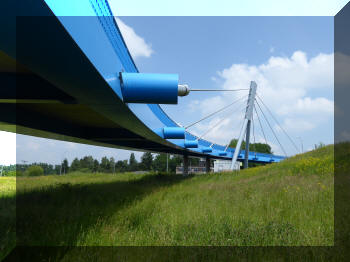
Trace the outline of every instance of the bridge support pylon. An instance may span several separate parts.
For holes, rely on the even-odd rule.
[[[246,134],[246,140],[245,151],[244,166],[243,164],[244,169],[248,168],[249,151],[250,135],[251,124],[251,120],[248,120]]]
[[[234,170],[239,152],[241,147],[244,135],[245,133],[246,135],[246,149],[244,163],[244,168],[248,168],[249,145],[250,127],[250,122],[252,118],[253,111],[256,93],[257,85],[254,81],[251,81],[250,85],[250,89],[248,99],[246,111],[242,129],[232,158],[231,166],[231,170]]]
[[[183,176],[188,176],[188,171],[189,159],[188,155],[183,155]]]
[[[206,173],[210,173],[210,162],[211,162],[209,157],[206,157],[206,161],[205,166]]]

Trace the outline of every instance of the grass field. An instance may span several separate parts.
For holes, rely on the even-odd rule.
[[[181,245],[290,246],[308,245],[317,246],[330,246],[334,244],[334,161],[333,146],[328,146],[305,154],[296,156],[280,163],[246,170],[236,173],[209,174],[192,176],[185,178],[176,175],[96,174],[82,174],[76,173],[63,176],[25,177],[17,178],[17,245],[73,246],[158,245]],[[3,255],[14,246],[15,238],[12,232],[14,228],[15,180],[11,178],[0,178],[1,197],[0,206],[1,210],[0,223],[7,226],[1,229],[1,246]]]

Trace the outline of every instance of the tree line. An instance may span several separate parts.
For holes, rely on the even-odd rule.
[[[139,163],[133,153],[130,154],[129,160],[122,160],[116,161],[114,157],[102,157],[101,161],[90,156],[86,156],[80,159],[76,158],[69,164],[68,160],[64,159],[61,164],[55,165],[44,163],[20,164],[0,167],[2,171],[2,175],[8,176],[21,175],[29,176],[50,175],[62,175],[73,172],[100,173],[117,173],[141,171],[167,172],[174,173],[176,170],[176,166],[180,165],[183,160],[182,156],[166,154],[164,153],[153,154],[149,152],[144,152]],[[272,154],[271,145],[260,143],[250,143],[250,150],[253,151],[263,153]],[[198,165],[199,159],[197,158],[192,158],[190,159],[192,167]],[[229,146],[234,148],[237,144],[237,139],[232,139]],[[242,142],[241,150],[245,150],[245,141]],[[252,163],[251,166],[255,166],[260,164]]]
[[[273,154],[271,147],[271,146],[265,143],[249,143],[249,150],[252,151],[256,152],[269,154]],[[238,142],[238,139],[232,139],[230,142],[229,147],[231,147],[235,148]],[[241,146],[241,150],[245,150],[246,143],[243,139]]]
[[[119,173],[123,172],[146,171],[152,171],[165,172],[167,168],[167,157],[168,159],[168,172],[175,172],[176,166],[182,162],[182,157],[177,156],[173,155],[161,154],[153,154],[149,152],[145,152],[141,157],[140,163],[138,162],[133,152],[132,154],[131,152],[129,160],[123,160],[115,161],[114,157],[106,158],[108,157],[103,157],[100,162],[96,159],[91,156],[86,156],[80,159],[76,158],[73,160],[70,166],[65,166],[67,172],[73,172],[75,171],[97,173],[95,172],[108,173]]]
[[[182,164],[182,156],[172,155],[163,153],[157,154],[153,154],[149,152],[145,152],[141,157],[141,161],[137,161],[134,153],[130,154],[129,160],[122,160],[116,161],[114,157],[109,158],[105,156],[101,160],[95,159],[91,156],[86,156],[82,158],[75,158],[71,163],[65,158],[60,165],[55,165],[44,163],[19,164],[3,167],[3,175],[9,176],[11,175],[24,176],[55,175],[62,175],[74,172],[97,173],[117,173],[141,171],[167,172],[174,173],[176,170],[176,166]]]

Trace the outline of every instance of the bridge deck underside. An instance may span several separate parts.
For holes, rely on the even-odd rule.
[[[29,16],[22,17],[14,14],[16,18],[12,27],[6,17],[0,17],[1,24],[9,25],[3,27],[3,37],[0,42],[0,67],[0,129],[28,135],[94,145],[111,147],[189,155],[199,157],[208,157],[222,159],[230,159],[224,156],[216,156],[186,149],[162,138],[152,131],[155,127],[146,126],[143,120],[137,117],[130,107],[124,103],[114,87],[106,80],[107,76],[102,74],[101,68],[111,68],[107,62],[109,58],[101,55],[102,50],[93,47],[89,58],[58,19],[43,1],[27,2],[23,1],[21,11]],[[126,62],[120,61],[119,68],[113,68],[114,75],[125,69]],[[103,64],[98,68],[91,58],[91,54],[100,58]],[[15,2],[11,1],[8,9],[10,13],[17,9]],[[126,47],[123,47],[126,55],[130,64],[130,56]],[[39,16],[32,10],[38,10]],[[83,27],[87,25],[79,21]]]

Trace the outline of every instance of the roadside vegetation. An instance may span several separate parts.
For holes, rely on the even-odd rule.
[[[140,161],[136,160],[134,153],[131,153],[129,160],[120,160],[116,161],[113,156],[109,158],[105,156],[101,160],[95,159],[91,156],[86,156],[80,159],[76,158],[70,164],[66,158],[58,165],[54,165],[46,163],[35,163],[25,164],[25,163],[8,166],[0,166],[0,176],[30,176],[53,175],[64,175],[76,172],[92,174],[101,173],[120,173],[140,171],[143,172],[164,172],[175,173],[176,167],[182,163],[182,157],[175,155],[168,155],[164,153],[154,154],[150,152],[144,152]],[[192,165],[198,165],[199,159],[197,158],[191,158],[190,160]]]
[[[0,177],[0,262],[4,256],[14,248],[16,243],[15,225],[16,217],[16,176],[9,176],[7,177]]]
[[[181,246],[215,245],[224,246],[332,246],[334,242],[334,151],[333,146],[325,146],[313,151],[293,157],[279,163],[253,168],[236,173],[207,174],[185,177],[176,175],[154,174],[136,174],[132,173],[114,174],[97,173],[93,175],[80,172],[74,172],[65,176],[52,175],[29,177],[17,177],[17,228],[20,232],[17,237],[17,245],[74,246],[113,246],[117,245],[130,246],[138,245]],[[14,245],[14,237],[11,233],[14,228],[14,218],[9,214],[0,213],[0,225],[6,225],[7,229],[1,228],[0,235],[6,238],[1,240],[2,255]],[[15,182],[10,176],[0,180],[2,191],[0,209],[14,210]]]

